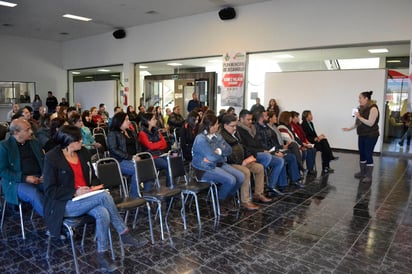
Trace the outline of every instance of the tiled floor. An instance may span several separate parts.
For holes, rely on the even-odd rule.
[[[333,164],[335,173],[308,181],[305,189],[299,190],[255,212],[239,211],[215,223],[206,204],[202,205],[202,230],[198,229],[194,215],[191,213],[188,219],[189,229],[184,231],[178,210],[174,208],[170,223],[170,233],[164,243],[160,239],[159,225],[155,226],[156,243],[140,249],[131,248],[126,251],[125,258],[121,261],[118,245],[115,245],[117,263],[120,267],[118,273],[412,273],[412,206],[411,202],[412,160],[384,157],[376,157],[373,181],[372,185],[364,185],[352,177],[357,168],[357,154],[335,153],[341,158]],[[74,269],[69,241],[54,243],[50,261],[45,260],[46,240],[44,222],[39,218],[35,218],[36,231],[32,227],[26,215],[27,241],[21,240],[17,214],[8,216],[0,243],[0,273],[72,273]],[[94,259],[95,246],[89,234],[85,252],[78,251],[81,273],[95,273],[96,263]],[[135,234],[142,230],[148,238],[148,230],[143,215]]]

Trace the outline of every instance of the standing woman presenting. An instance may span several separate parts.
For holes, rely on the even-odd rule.
[[[360,158],[360,172],[356,173],[354,176],[359,179],[364,183],[370,183],[372,180],[373,165],[374,166],[372,157],[375,146],[379,136],[379,128],[378,124],[379,120],[379,112],[378,107],[375,102],[371,100],[372,91],[366,91],[359,94],[359,111],[355,113],[356,120],[354,125],[349,128],[343,128],[344,131],[349,131],[356,128],[358,136],[358,146]]]

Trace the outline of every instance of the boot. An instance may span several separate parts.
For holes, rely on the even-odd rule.
[[[100,270],[106,272],[114,272],[116,269],[117,271],[117,266],[113,263],[111,259],[108,255],[107,252],[97,252],[97,259],[98,265]]]
[[[130,234],[128,231],[127,233],[121,234],[120,237],[124,245],[129,246],[133,246],[137,248],[139,248],[145,246],[148,242],[146,239],[137,235],[135,236],[130,235]]]
[[[372,181],[372,175],[374,166],[372,165],[366,165],[366,172],[365,176],[362,180],[361,182],[364,183],[371,183]]]
[[[360,162],[359,164],[360,168],[360,172],[354,174],[354,177],[357,179],[363,179],[365,177],[366,171],[366,162]]]

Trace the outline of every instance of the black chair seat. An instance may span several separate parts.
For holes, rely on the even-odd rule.
[[[201,192],[210,188],[210,185],[206,183],[200,183],[192,182],[187,185],[179,185],[178,187],[183,191],[189,191],[197,193]]]
[[[181,190],[180,188],[176,188],[172,189],[167,187],[161,186],[160,188],[154,191],[148,192],[143,192],[143,197],[149,199],[153,197],[155,197],[163,201],[164,200],[165,200],[168,198],[176,196],[180,194]]]
[[[146,203],[146,200],[142,198],[138,198],[128,197],[129,198],[125,198],[120,201],[116,203],[117,208],[121,210],[131,210],[143,205]]]

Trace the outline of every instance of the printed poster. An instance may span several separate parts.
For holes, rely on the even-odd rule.
[[[227,52],[223,57],[223,65],[221,97],[221,106],[243,107],[244,85],[245,74],[246,60],[246,52]]]

